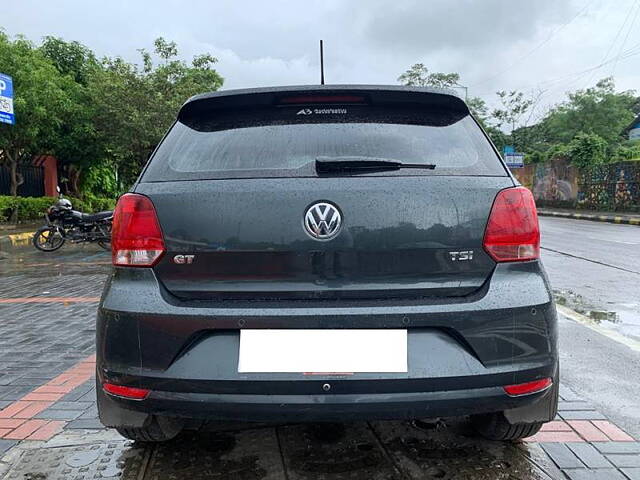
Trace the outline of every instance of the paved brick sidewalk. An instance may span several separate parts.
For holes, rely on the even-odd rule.
[[[322,432],[319,440],[309,433],[314,427],[295,425],[257,428],[253,426],[222,426],[212,433],[209,429],[196,435],[187,434],[178,442],[152,447],[137,446],[104,429],[97,419],[94,378],[94,323],[96,303],[105,275],[100,272],[73,273],[73,268],[62,276],[52,276],[35,264],[0,275],[0,477],[22,480],[39,468],[48,480],[75,478],[76,474],[98,478],[120,474],[122,478],[192,478],[311,479],[427,478],[520,479],[640,479],[640,443],[609,421],[591,405],[562,385],[558,418],[526,442],[515,445],[474,439],[466,424],[459,420],[446,420],[441,423],[380,422],[349,424],[338,434]]]

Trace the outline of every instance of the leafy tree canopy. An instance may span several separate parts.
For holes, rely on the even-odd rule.
[[[208,54],[196,55],[190,63],[179,59],[177,44],[161,38],[155,39],[153,53],[140,49],[141,65],[132,64],[119,57],[98,59],[90,49],[78,42],[70,42],[47,36],[39,47],[19,36],[12,40],[0,31],[0,69],[14,78],[14,108],[18,124],[13,126],[0,124],[0,161],[10,166],[12,174],[12,194],[16,195],[21,179],[16,169],[19,162],[32,160],[35,155],[54,154],[58,159],[69,193],[78,194],[82,190],[114,195],[127,188],[134,181],[148,157],[171,124],[184,101],[195,94],[220,89],[224,80],[215,69],[216,58]]]
[[[412,66],[398,77],[398,80],[401,84],[409,86],[428,86],[440,88],[450,88],[458,85],[460,78],[459,74],[455,73],[446,73],[436,72],[430,73],[426,66],[420,62]]]
[[[102,68],[94,71],[88,86],[90,99],[95,108],[93,121],[105,150],[105,157],[111,159],[123,177],[125,184],[133,181],[168,127],[172,124],[180,107],[186,99],[198,93],[216,90],[222,86],[224,80],[213,67],[217,60],[209,54],[198,55],[189,63],[178,59],[178,50],[175,43],[158,37],[155,42],[154,54],[161,60],[156,64],[153,60],[153,55],[141,48],[142,67],[128,63],[119,57],[102,59]]]
[[[623,130],[635,118],[634,110],[638,104],[638,100],[632,91],[616,92],[613,78],[609,77],[601,80],[593,87],[569,93],[567,101],[552,109],[544,120],[547,141],[554,142],[569,143],[579,132],[592,133],[598,135],[609,143],[618,142]]]
[[[30,159],[37,155],[54,153],[64,122],[74,111],[73,93],[75,88],[75,82],[68,76],[60,74],[53,64],[30,42],[19,35],[15,40],[11,40],[0,31],[0,70],[12,75],[14,84],[14,110],[16,118],[16,125],[0,124],[0,161],[9,166],[11,179],[11,194],[16,196],[18,187],[23,182],[16,169],[19,163]]]
[[[579,132],[569,144],[566,153],[570,159],[572,164],[578,167],[585,167],[598,164],[602,164],[606,161],[607,147],[607,143],[605,139],[594,133]]]

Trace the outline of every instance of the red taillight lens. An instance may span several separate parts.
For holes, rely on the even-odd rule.
[[[103,386],[104,391],[110,394],[130,399],[138,400],[142,400],[146,398],[150,392],[150,390],[131,387],[122,386],[109,383],[104,383]]]
[[[160,258],[165,251],[165,246],[155,209],[150,199],[142,195],[130,193],[124,195],[119,199],[114,212],[112,231],[112,264],[118,266],[149,267],[154,265]]]
[[[497,262],[508,262],[532,260],[539,258],[540,242],[540,234],[536,208],[533,196],[526,187],[517,187],[503,190],[499,192],[494,201],[485,232],[483,244],[485,251]]]
[[[534,381],[521,384],[512,385],[503,387],[506,393],[511,396],[515,396],[526,395],[536,393],[544,390],[548,388],[553,384],[551,378],[545,378],[543,379]]]

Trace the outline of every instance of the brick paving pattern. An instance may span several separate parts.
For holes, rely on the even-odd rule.
[[[64,428],[68,423],[93,412],[93,400],[82,402],[68,402],[69,398],[74,398],[78,395],[77,388],[85,384],[93,377],[95,369],[95,356],[90,356],[78,364],[22,397],[13,403],[0,410],[0,439],[21,440],[48,440]],[[73,409],[57,407],[58,401],[65,406],[72,405]],[[81,390],[82,396],[89,396],[89,391],[85,392]]]

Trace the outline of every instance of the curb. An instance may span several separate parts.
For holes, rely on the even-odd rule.
[[[31,240],[35,233],[35,231],[30,232],[25,232],[0,236],[0,251],[4,251],[11,250],[22,247],[29,246],[31,242]]]
[[[577,219],[595,221],[619,224],[624,224],[640,226],[640,217],[636,218],[623,216],[607,215],[599,215],[584,213],[563,212],[553,211],[538,210],[538,216],[549,216],[556,217]]]

